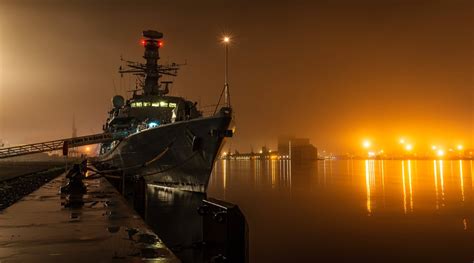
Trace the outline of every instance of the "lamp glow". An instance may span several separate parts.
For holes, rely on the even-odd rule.
[[[225,43],[229,43],[230,41],[230,37],[228,36],[224,36],[223,39],[224,44]]]
[[[410,144],[407,144],[405,147],[405,148],[407,151],[411,151],[413,148],[414,147]]]
[[[362,144],[364,148],[369,148],[371,146],[371,142],[367,140],[363,141],[363,144]]]
[[[444,156],[444,151],[441,149],[440,149],[437,151],[437,155],[441,157],[442,156]]]
[[[463,148],[463,146],[461,145],[457,145],[457,149],[459,150],[462,150]]]
[[[150,122],[149,124],[148,122],[148,127],[151,128],[157,127],[159,124],[156,122]]]

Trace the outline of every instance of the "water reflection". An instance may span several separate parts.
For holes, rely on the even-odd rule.
[[[446,205],[444,203],[445,194],[444,187],[444,173],[443,164],[443,160],[440,160],[439,163],[440,182],[441,184],[441,194],[442,206]]]
[[[402,164],[401,170],[402,168],[402,178],[403,194],[403,203],[404,211],[405,215],[407,212],[407,208],[406,195],[406,191],[405,174],[405,168],[404,161],[402,161],[401,166]]]
[[[223,185],[224,191],[226,190],[227,182],[227,162],[228,162],[227,160],[223,160],[222,170],[223,172]]]
[[[460,182],[462,198],[463,203],[465,200],[464,190],[464,186],[463,169],[463,161],[461,160],[459,160],[459,166]]]
[[[412,178],[412,173],[411,164],[411,160],[408,160],[408,178],[409,184],[410,202],[410,209],[412,213],[413,211],[413,195]]]
[[[272,188],[275,188],[276,180],[276,160],[272,160],[270,161],[271,163],[271,182]]]
[[[435,159],[433,162],[434,166],[433,170],[434,170],[435,189],[436,197],[436,210],[439,210],[439,195],[438,186],[437,169],[437,162]]]
[[[367,199],[366,203],[367,206],[367,210],[369,214],[370,215],[372,211],[371,206],[371,192],[370,183],[371,173],[372,169],[369,168],[369,161],[372,162],[374,161],[372,160],[366,160],[365,163],[366,184]]]
[[[338,161],[328,160],[306,163],[295,163],[290,160],[223,160],[218,162],[209,187],[219,194],[218,197],[225,199],[228,192],[238,190],[229,188],[241,187],[242,189],[250,187],[257,189],[268,188],[274,191],[286,190],[291,191],[311,186],[312,190],[317,189],[330,189],[341,187],[340,182],[346,182],[354,186],[363,184],[365,195],[365,211],[370,215],[382,208],[386,207],[387,201],[392,203],[396,193],[395,186],[399,184],[400,203],[403,214],[412,213],[421,207],[424,211],[431,195],[433,200],[432,205],[437,210],[446,205],[447,191],[455,191],[451,187],[447,188],[447,179],[450,185],[457,182],[458,193],[453,193],[452,197],[457,195],[460,202],[465,202],[468,194],[465,185],[466,175],[470,177],[472,183],[472,161],[457,161],[434,160],[430,161],[408,160],[392,161],[388,160],[366,160],[362,161],[352,160]],[[396,175],[397,165],[399,173]],[[236,181],[229,184],[229,180]],[[348,189],[339,189],[343,192]],[[220,182],[221,186],[215,185]]]
[[[431,260],[437,262],[458,262],[454,259],[470,259],[474,248],[473,231],[469,224],[474,215],[472,205],[473,166],[472,161],[422,160],[351,160],[336,161],[332,160],[303,163],[298,163],[287,160],[223,160],[217,162],[209,183],[208,196],[237,203],[246,215],[250,229],[250,262],[343,262],[363,260],[374,257],[373,261],[398,262],[425,262]],[[151,188],[147,218],[149,223],[160,229],[159,234],[173,247],[190,258],[194,257],[189,248],[203,236],[199,229],[200,219],[194,211],[204,197],[184,192],[176,192],[169,189]],[[285,253],[274,253],[277,247],[285,247]],[[304,235],[306,243],[296,242]],[[425,255],[426,257],[413,258],[413,255]],[[449,244],[438,241],[449,240]],[[348,253],[339,253],[335,251],[348,251]],[[294,255],[300,256],[295,260]]]
[[[145,221],[149,224],[165,243],[183,262],[201,262],[203,252],[199,249],[199,245],[202,241],[203,237],[202,232],[202,218],[197,212],[197,208],[201,205],[201,201],[206,197],[204,194],[194,193],[161,186],[148,185],[147,190]]]
[[[385,202],[385,179],[384,164],[384,160],[380,160],[379,162],[381,163],[381,170],[382,184],[382,188],[384,200],[384,204]]]

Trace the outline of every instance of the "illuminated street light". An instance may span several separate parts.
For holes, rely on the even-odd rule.
[[[463,145],[457,145],[457,149],[461,151],[463,149]]]
[[[405,144],[405,140],[406,139],[402,138],[399,140],[400,144]]]
[[[436,150],[437,148],[437,146],[436,145],[432,145],[431,149],[432,147],[432,150]]]
[[[371,142],[368,140],[363,141],[363,144],[362,144],[364,148],[369,148],[371,146]]]
[[[410,144],[407,144],[405,147],[405,148],[407,151],[411,151],[413,148],[414,147]]]
[[[230,107],[229,85],[228,82],[228,47],[230,43],[231,39],[230,36],[225,36],[227,35],[223,36],[222,41],[224,43],[225,47],[225,77],[224,90],[224,94],[225,106]]]
[[[444,156],[445,153],[444,152],[442,149],[440,149],[437,151],[437,155],[441,157]]]

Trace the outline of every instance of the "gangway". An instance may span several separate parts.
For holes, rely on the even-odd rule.
[[[8,147],[4,148],[0,148],[0,159],[18,156],[51,151],[58,150],[62,150],[66,153],[68,148],[88,145],[109,142],[122,139],[126,137],[129,134],[125,132],[119,132],[117,133],[105,133],[89,135],[85,136],[62,139],[51,141],[30,144]]]

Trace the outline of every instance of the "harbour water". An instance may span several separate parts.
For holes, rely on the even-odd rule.
[[[470,262],[474,261],[473,200],[474,171],[473,161],[445,160],[332,160],[303,163],[296,163],[286,160],[221,160],[216,163],[209,185],[208,196],[238,204],[245,214],[250,228],[250,262]],[[184,251],[200,239],[199,218],[195,212],[202,196],[153,188],[149,192],[148,222],[156,227],[159,235]],[[188,239],[187,245],[172,239],[178,237],[177,233]],[[169,223],[163,228],[158,227],[163,222]],[[194,256],[189,254],[185,258],[189,259]]]

